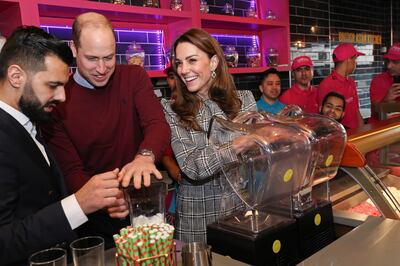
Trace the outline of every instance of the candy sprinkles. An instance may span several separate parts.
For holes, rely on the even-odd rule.
[[[174,265],[173,260],[173,249],[174,245],[173,238],[174,226],[164,223],[159,224],[148,224],[135,227],[129,226],[120,230],[120,235],[117,234],[113,236],[116,245],[118,260],[118,265],[123,266],[149,265],[153,266],[158,265]]]

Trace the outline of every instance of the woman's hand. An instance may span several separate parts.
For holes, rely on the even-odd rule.
[[[254,137],[251,135],[243,135],[245,136],[241,136],[233,140],[232,147],[236,155],[237,154],[238,154],[246,151],[253,147],[256,143]]]

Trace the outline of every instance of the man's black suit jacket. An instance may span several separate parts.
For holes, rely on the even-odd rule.
[[[62,208],[60,200],[66,195],[65,185],[56,163],[49,152],[50,167],[31,136],[19,122],[0,108],[0,265],[26,265],[27,257],[34,252],[57,245],[62,242],[69,242],[75,237]]]

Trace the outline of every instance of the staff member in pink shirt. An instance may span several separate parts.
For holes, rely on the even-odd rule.
[[[283,93],[281,97],[279,98],[281,102],[287,105],[291,104],[293,105],[297,105],[302,108],[304,112],[311,113],[319,113],[319,106],[317,100],[317,88],[311,85],[311,81],[313,78],[313,63],[310,57],[306,56],[299,56],[294,59],[292,65],[293,76],[295,83],[293,86]]]
[[[334,49],[332,57],[335,64],[334,69],[330,75],[328,76],[320,83],[318,93],[318,102],[320,106],[322,106],[322,102],[326,94],[332,91],[342,94],[346,100],[345,114],[342,121],[342,124],[349,128],[356,128],[364,124],[359,109],[359,101],[355,82],[349,75],[353,73],[356,67],[356,61],[357,57],[364,54],[356,50],[352,44],[348,43],[342,43]]]
[[[384,57],[387,61],[387,71],[375,76],[371,82],[370,89],[370,94],[371,104],[378,102],[400,102],[400,42],[392,46],[389,51]],[[377,115],[371,112],[373,118],[377,119]]]

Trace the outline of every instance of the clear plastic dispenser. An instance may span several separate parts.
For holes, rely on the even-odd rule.
[[[343,126],[333,119],[320,115],[303,113],[298,106],[287,106],[276,115],[261,112],[262,115],[272,122],[285,124],[294,127],[303,132],[308,138],[311,144],[312,156],[307,169],[306,175],[299,194],[295,195],[293,201],[295,210],[300,211],[304,211],[312,206],[312,186],[324,183],[328,184],[327,181],[335,176],[338,170],[347,140],[347,135]],[[329,195],[325,194],[320,200],[329,200]],[[326,189],[327,194],[330,190]]]
[[[261,123],[251,123],[264,118],[258,113],[252,113],[249,117],[237,119],[238,122],[231,122],[217,117],[213,120],[210,132],[210,141],[221,160],[221,168],[230,186],[243,202],[246,207],[245,211],[240,211],[229,216],[220,218],[219,225],[241,231],[256,233],[285,222],[292,214],[290,201],[291,195],[298,193],[306,175],[307,167],[311,158],[311,147],[308,137],[298,128],[278,123],[270,123],[266,119],[257,121]],[[238,155],[237,161],[231,162],[226,156],[226,145],[230,145],[228,141],[242,135],[250,135],[256,143],[251,149]],[[279,210],[280,214],[273,214],[273,210]]]

